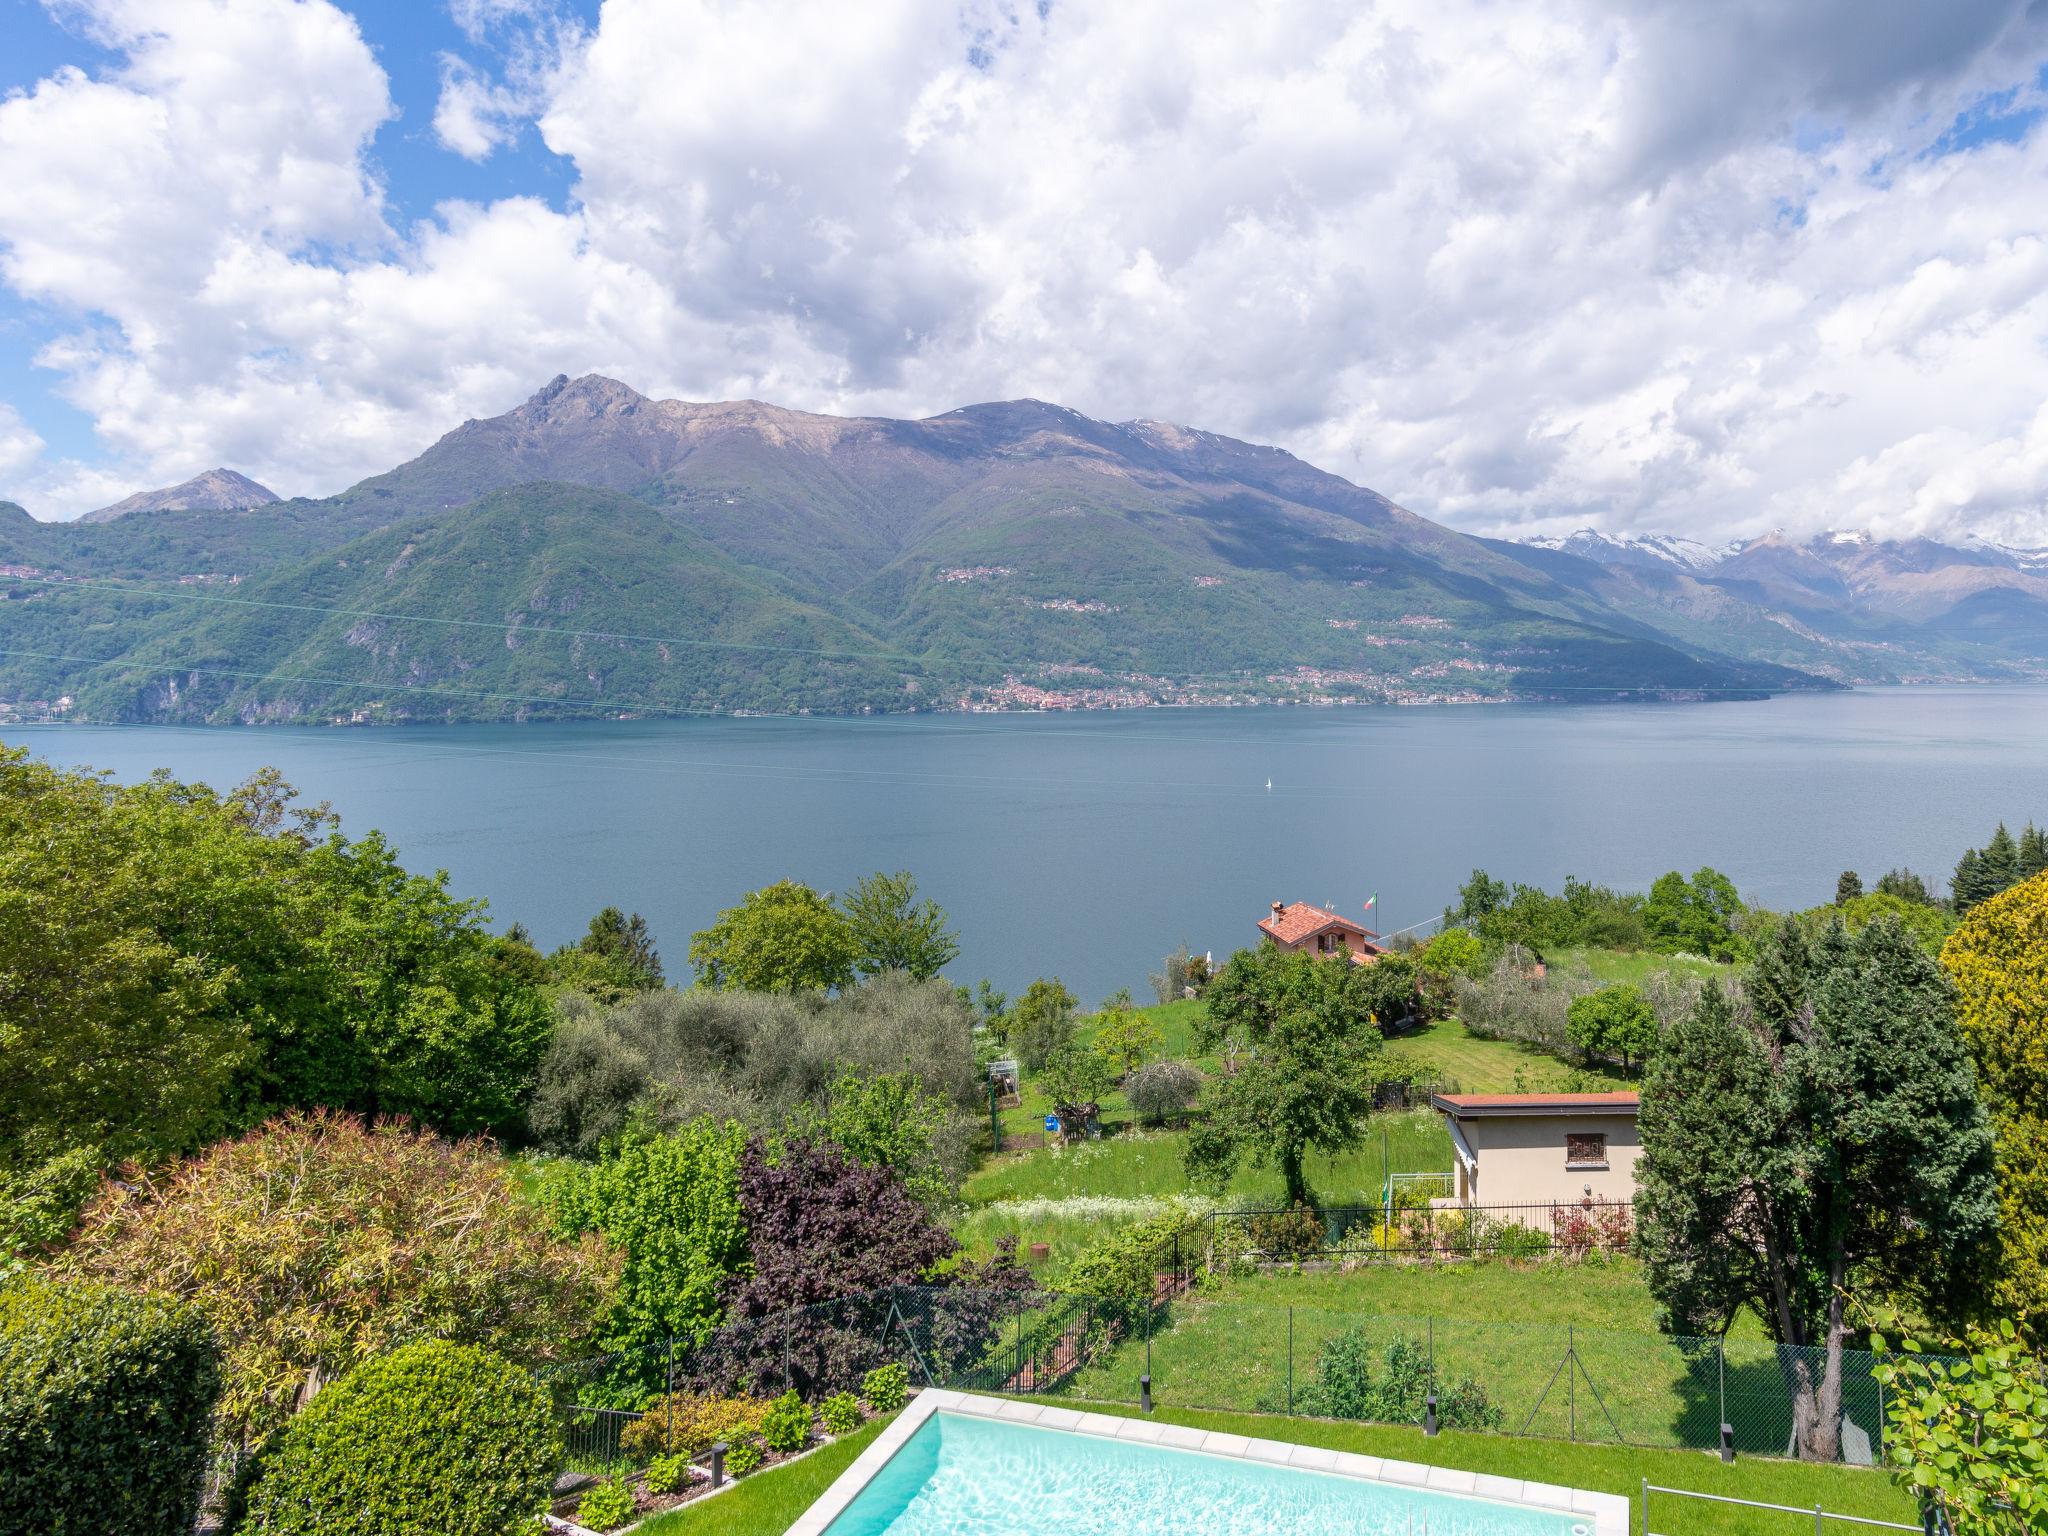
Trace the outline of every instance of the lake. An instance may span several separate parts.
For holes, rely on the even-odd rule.
[[[458,894],[489,897],[494,923],[524,922],[547,947],[570,939],[608,902],[647,915],[673,978],[685,976],[689,935],[750,889],[787,876],[832,891],[873,870],[907,868],[952,915],[963,938],[955,979],[989,978],[1013,993],[1037,974],[1057,974],[1090,1004],[1123,985],[1145,996],[1147,974],[1177,941],[1222,953],[1250,941],[1271,900],[1309,899],[1353,915],[1377,892],[1383,932],[1430,920],[1473,869],[1553,887],[1569,874],[1640,889],[1666,869],[1721,868],[1755,902],[1798,907],[1831,899],[1837,872],[1909,866],[1943,883],[1963,847],[1983,841],[1996,821],[2048,820],[2048,687],[1882,689],[1708,705],[1229,710],[846,719],[733,719],[492,727],[349,729],[14,726],[0,736],[61,765],[91,764],[132,780],[160,767],[223,787],[274,764],[312,800],[330,799],[350,833],[382,828],[415,870],[446,869]]]

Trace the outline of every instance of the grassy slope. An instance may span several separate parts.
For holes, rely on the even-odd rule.
[[[1635,1080],[1601,1066],[1576,1067],[1535,1046],[1517,1042],[1485,1039],[1471,1035],[1458,1020],[1438,1020],[1416,1033],[1388,1041],[1385,1054],[1389,1063],[1441,1071],[1463,1092],[1543,1092],[1564,1090],[1572,1081],[1590,1079],[1592,1089],[1633,1086]]]
[[[1832,1512],[1905,1522],[1912,1518],[1910,1503],[1880,1474],[1853,1469],[1741,1458],[1733,1467],[1697,1453],[1573,1444],[1448,1432],[1432,1440],[1412,1429],[1282,1417],[1162,1408],[1155,1417],[1167,1422],[1622,1494],[1636,1501],[1641,1482],[1803,1507],[1821,1505]],[[881,1431],[881,1420],[789,1467],[760,1473],[714,1499],[658,1519],[641,1528],[653,1536],[780,1536]],[[1653,1507],[1659,1528],[1711,1536],[1800,1536],[1810,1519],[1658,1498]],[[1121,1415],[1136,1411],[1111,1404],[1100,1411]]]

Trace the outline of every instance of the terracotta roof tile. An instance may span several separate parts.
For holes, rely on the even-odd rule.
[[[1363,933],[1369,938],[1378,936],[1361,923],[1306,902],[1297,902],[1283,905],[1277,917],[1271,915],[1260,920],[1257,926],[1281,943],[1296,944],[1333,925],[1340,925],[1350,930]]]

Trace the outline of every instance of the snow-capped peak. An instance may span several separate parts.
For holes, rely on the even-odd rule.
[[[1668,534],[1609,534],[1586,527],[1566,536],[1535,537],[1524,541],[1535,547],[1552,549],[1609,564],[1666,565],[1692,570],[1710,569],[1720,557],[1717,552],[1696,541]]]

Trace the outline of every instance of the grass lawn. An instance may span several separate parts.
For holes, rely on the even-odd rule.
[[[1500,1414],[1500,1428],[1559,1438],[1663,1446],[1715,1444],[1724,1403],[1740,1450],[1782,1455],[1790,1433],[1789,1398],[1771,1346],[1753,1321],[1739,1326],[1726,1345],[1726,1369],[1711,1350],[1691,1355],[1656,1329],[1655,1307],[1632,1259],[1583,1264],[1369,1265],[1346,1271],[1272,1272],[1221,1282],[1175,1302],[1150,1338],[1129,1337],[1061,1384],[1062,1394],[1103,1401],[1134,1401],[1148,1358],[1159,1402],[1213,1410],[1285,1411],[1315,1376],[1324,1344],[1347,1332],[1362,1331],[1374,1358],[1400,1339],[1431,1355],[1439,1382],[1474,1381]],[[1880,1416],[1875,1385],[1851,1369],[1848,1402],[1854,1422],[1873,1430]]]
[[[1184,1172],[1184,1131],[1120,1129],[1099,1139],[1053,1151],[1038,1132],[1012,1140],[1011,1149],[970,1175],[962,1191],[968,1208],[953,1224],[956,1234],[973,1252],[984,1253],[1004,1236],[1051,1244],[1055,1263],[1112,1226],[1143,1217],[1150,1202],[1192,1194]],[[1375,1204],[1379,1200],[1386,1165],[1396,1172],[1448,1170],[1453,1156],[1441,1118],[1428,1110],[1373,1116],[1364,1145],[1338,1156],[1312,1155],[1307,1162],[1311,1186],[1325,1204]],[[1276,1170],[1261,1167],[1243,1169],[1222,1195],[1226,1207],[1277,1206],[1282,1193]]]
[[[1709,1454],[1581,1444],[1447,1431],[1433,1440],[1407,1428],[1164,1407],[1155,1416],[1161,1421],[1615,1493],[1637,1500],[1641,1482],[1801,1507],[1907,1523],[1913,1507],[1880,1472],[1746,1458],[1726,1467]],[[756,1474],[716,1498],[650,1522],[642,1528],[653,1536],[780,1536],[880,1432],[881,1420],[793,1465]],[[1781,1515],[1654,1497],[1653,1510],[1657,1529],[1706,1536],[1806,1536],[1812,1516]],[[1098,1411],[1132,1415],[1137,1410],[1108,1404]]]
[[[1485,1039],[1471,1035],[1461,1021],[1450,1019],[1433,1022],[1415,1033],[1388,1040],[1384,1056],[1390,1064],[1431,1068],[1444,1074],[1463,1092],[1564,1092],[1574,1081],[1586,1083],[1586,1091],[1635,1086],[1637,1080],[1602,1066],[1576,1067],[1535,1046],[1519,1042]]]
[[[788,1466],[765,1470],[738,1481],[729,1491],[646,1522],[639,1530],[659,1536],[766,1536],[786,1530],[862,1452],[892,1416],[872,1420],[857,1431]]]

